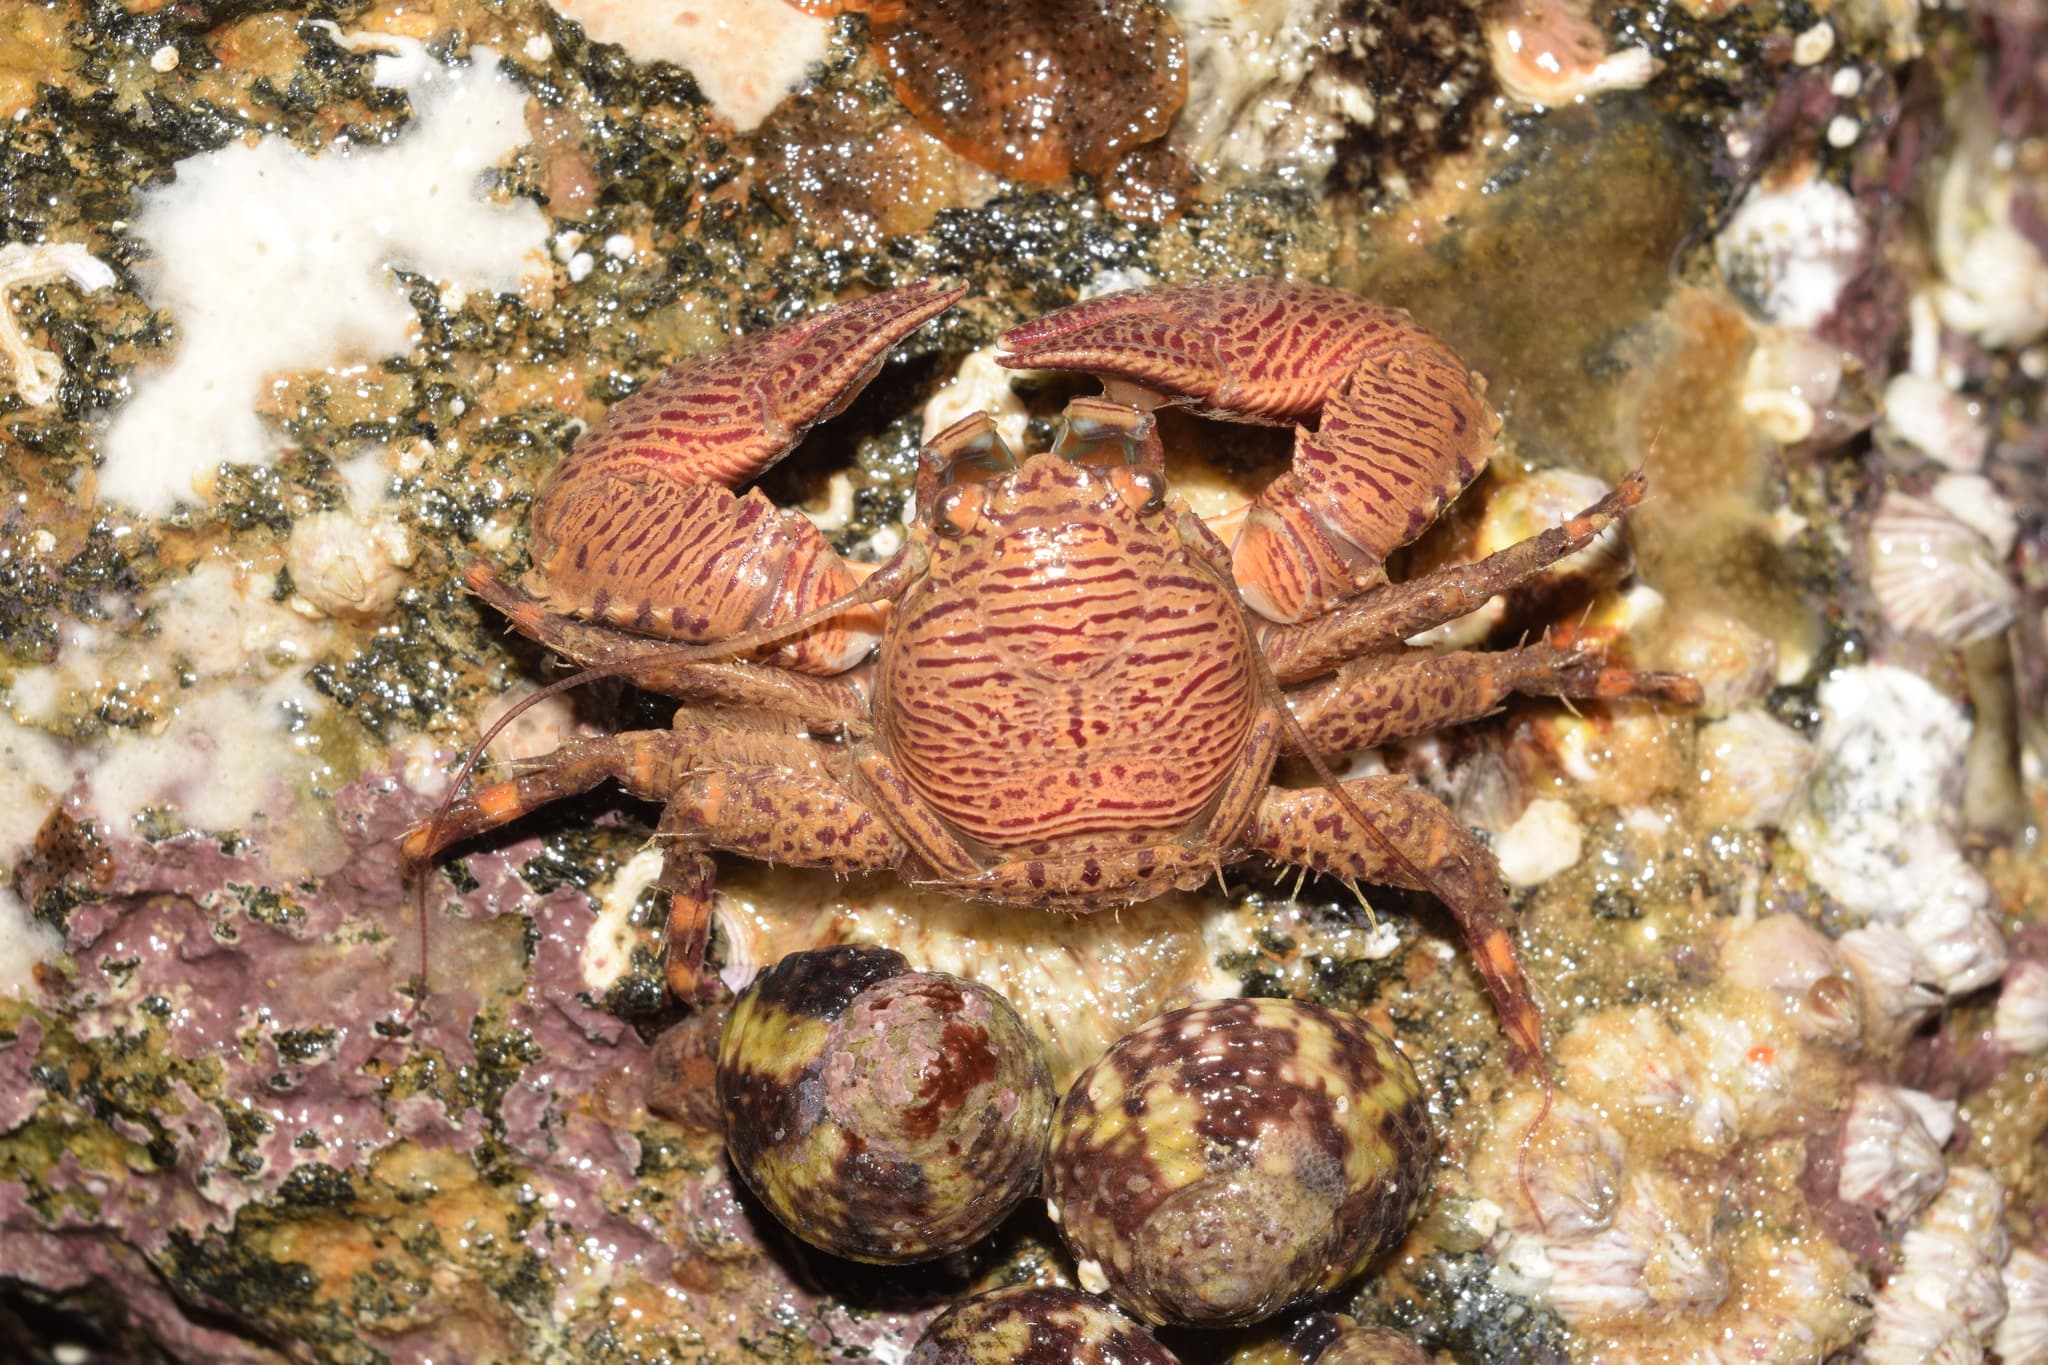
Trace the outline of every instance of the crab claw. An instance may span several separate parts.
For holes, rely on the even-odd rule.
[[[753,479],[788,452],[812,426],[840,412],[867,386],[896,344],[964,297],[966,287],[925,280],[829,308],[681,362],[612,407],[602,424],[583,439],[571,457],[576,466],[595,467],[635,463],[664,466],[676,481],[737,485]]]
[[[1233,545],[1233,570],[1248,603],[1272,620],[1299,621],[1380,580],[1384,558],[1432,522],[1490,457],[1497,422],[1484,402],[1481,384],[1440,340],[1417,326],[1404,310],[1377,305],[1342,290],[1279,279],[1241,279],[1116,294],[1085,302],[1012,330],[1003,337],[1005,367],[1073,369],[1168,395],[1208,417],[1270,424],[1317,423],[1298,432],[1292,468],[1261,493]]]
[[[1000,339],[1005,367],[1074,370],[1134,383],[1191,403],[1202,416],[1280,426],[1314,416],[1353,370],[1393,333],[1415,331],[1405,312],[1372,303],[1347,291],[1293,281],[1254,277],[1127,291],[1080,303],[1009,330]]]
[[[896,343],[962,298],[965,287],[922,282],[821,311],[716,351],[686,359],[617,404],[575,447],[537,498],[530,537],[534,569],[521,584],[549,613],[593,619],[638,632],[697,644],[797,621],[852,593],[859,580],[809,521],[754,492],[735,498],[732,488],[753,479],[791,450],[810,427],[842,410],[870,381]],[[811,673],[841,672],[869,652],[880,635],[874,612],[848,611],[788,642],[777,657],[787,666]]]

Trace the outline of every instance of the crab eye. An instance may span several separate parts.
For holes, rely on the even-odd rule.
[[[1165,501],[1166,485],[1163,476],[1156,471],[1124,468],[1113,471],[1112,477],[1121,499],[1134,513],[1145,514],[1157,511]]]
[[[959,538],[971,531],[980,522],[985,495],[979,486],[957,484],[946,487],[936,496],[930,515],[932,526],[940,535],[951,538]]]

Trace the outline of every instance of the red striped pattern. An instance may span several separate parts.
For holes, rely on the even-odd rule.
[[[1254,710],[1255,686],[1241,615],[1224,587],[1181,549],[1171,512],[1133,513],[1103,473],[1040,454],[1007,480],[994,484],[982,524],[965,539],[939,541],[930,573],[894,613],[884,650],[879,708],[892,757],[916,793],[970,840],[1022,857],[1126,848],[1178,836],[1201,814],[1242,752]]]

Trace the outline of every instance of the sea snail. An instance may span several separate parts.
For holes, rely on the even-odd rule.
[[[941,1257],[981,1239],[1037,1186],[1055,1097],[1041,1046],[1008,1002],[982,986],[943,974],[911,971],[902,955],[884,948],[843,946],[792,954],[762,973],[735,1001],[720,1037],[716,1087],[732,1166],[779,1220],[807,1242],[853,1260],[894,1264]]]
[[[956,1304],[934,1319],[909,1356],[906,1365],[1179,1365],[1178,1359],[1141,1326],[1102,1300],[1067,1288],[1019,1286],[982,1294]]]
[[[1355,1017],[1294,1000],[1234,999],[1208,1002],[1160,1016],[1127,1035],[1078,1078],[1060,1106],[1045,1172],[1048,1206],[1079,1266],[1082,1287],[1106,1294],[1147,1322],[1224,1326],[1254,1323],[1305,1297],[1334,1290],[1403,1235],[1424,1188],[1436,1147],[1420,1084],[1391,1042]]]

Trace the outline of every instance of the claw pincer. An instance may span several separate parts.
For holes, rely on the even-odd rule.
[[[966,291],[926,282],[813,315],[679,364],[622,401],[574,449],[537,496],[529,541],[535,568],[521,584],[548,610],[680,641],[702,643],[792,621],[851,592],[858,581],[807,518],[775,506],[757,490],[736,497],[731,488],[749,482],[786,455],[811,427],[840,411],[871,379],[896,343],[958,301]],[[873,617],[838,620],[785,645],[780,663],[815,675],[841,673],[872,650],[878,636]]]
[[[1498,422],[1483,400],[1483,383],[1439,340],[1416,325],[1407,313],[1334,288],[1274,278],[1209,282],[1111,295],[1014,329],[1004,337],[1006,367],[1078,369],[1154,390],[1221,420],[1282,425],[1320,419],[1298,435],[1292,466],[1260,493],[1232,547],[1232,571],[1247,603],[1270,621],[1297,623],[1384,580],[1384,557],[1425,530],[1489,459]]]

